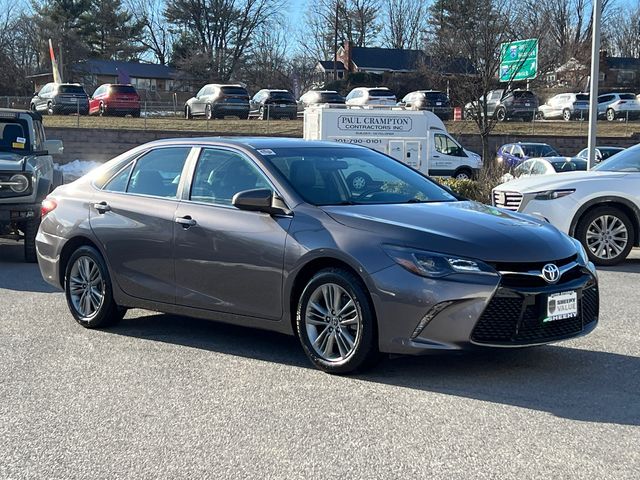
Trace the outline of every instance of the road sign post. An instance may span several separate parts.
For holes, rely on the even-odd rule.
[[[538,39],[528,39],[501,44],[499,75],[500,82],[524,81],[536,78],[538,65]]]

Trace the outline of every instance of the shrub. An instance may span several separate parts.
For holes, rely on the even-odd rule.
[[[487,204],[491,204],[491,192],[493,188],[502,183],[501,178],[504,172],[500,171],[490,171],[483,169],[479,174],[477,178],[473,180],[457,180],[453,178],[436,177],[435,180],[439,183],[449,188],[456,193],[468,199]]]

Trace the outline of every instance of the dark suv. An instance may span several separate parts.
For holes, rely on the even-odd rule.
[[[190,98],[186,103],[184,108],[185,118],[190,119],[196,116],[204,116],[208,119],[219,118],[223,118],[226,116],[235,116],[241,119],[248,119],[250,109],[248,92],[243,86],[239,85],[208,84],[201,88],[195,97]]]
[[[539,106],[539,102],[536,96],[530,90],[518,90],[506,91],[501,89],[491,91],[487,95],[487,116],[495,116],[498,121],[504,121],[512,119],[521,119],[525,121],[531,121],[535,118]],[[482,106],[482,99],[468,103],[465,107],[465,117],[472,118],[479,112],[480,116],[484,114]]]
[[[450,120],[452,116],[452,109],[449,97],[446,93],[434,90],[422,90],[411,92],[405,96],[399,104],[399,105],[418,110],[427,110],[434,113],[443,120]]]
[[[35,93],[30,104],[30,109],[35,112],[46,113],[50,115],[59,114],[70,114],[77,113],[81,115],[87,115],[89,111],[89,98],[82,85],[75,83],[48,83]]]
[[[250,102],[250,106],[253,113],[257,114],[258,118],[262,120],[267,119],[288,118],[293,120],[297,119],[297,102],[291,93],[286,90],[266,89],[262,89],[256,93]]]

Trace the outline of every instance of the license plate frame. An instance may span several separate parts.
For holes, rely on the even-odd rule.
[[[546,309],[546,315],[542,323],[547,323],[560,320],[578,317],[578,296],[577,291],[572,290],[570,291],[566,291],[554,293],[547,296]]]

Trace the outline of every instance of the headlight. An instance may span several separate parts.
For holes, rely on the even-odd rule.
[[[462,258],[450,255],[418,250],[403,247],[384,245],[383,249],[395,262],[411,272],[423,276],[433,278],[438,278],[457,273],[490,274],[496,274],[495,270],[488,265],[478,260]]]
[[[575,189],[562,189],[560,190],[552,190],[539,192],[535,192],[535,200],[551,200],[561,198],[571,194],[575,192]]]
[[[17,193],[24,193],[29,187],[29,178],[22,174],[16,174],[11,177],[9,182],[11,190]]]

